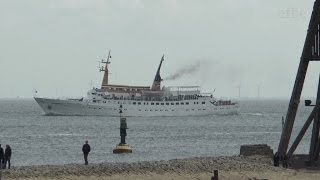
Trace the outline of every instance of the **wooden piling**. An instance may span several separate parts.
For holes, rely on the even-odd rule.
[[[214,176],[211,177],[211,180],[218,180],[218,170],[214,170]]]
[[[3,167],[2,163],[2,159],[0,159],[0,180],[2,179],[2,167]]]
[[[293,144],[289,150],[289,152],[287,152],[289,144],[290,138],[292,134],[293,127],[297,112],[305,79],[310,61],[320,61],[320,40],[319,42],[320,34],[320,0],[315,0],[313,10],[311,16],[306,38],[299,64],[298,70],[289,105],[287,113],[282,131],[277,153],[279,156],[281,161],[286,157],[290,158],[294,152],[305,133],[307,129],[313,121],[313,127],[311,136],[311,140],[309,152],[309,161],[312,162],[317,160],[319,155],[320,147],[319,130],[320,124],[320,120],[319,107],[315,108],[318,111],[312,113],[307,120]],[[319,79],[318,95],[317,99],[316,106],[320,105],[319,101],[320,95],[320,81]]]

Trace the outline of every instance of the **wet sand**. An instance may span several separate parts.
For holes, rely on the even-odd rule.
[[[92,164],[87,166],[78,164],[56,165],[30,166],[12,167],[12,169],[2,171],[2,179],[27,179],[31,180],[50,179],[66,179],[70,180],[77,179],[86,179],[95,180],[102,179],[119,180],[125,179],[142,180],[153,179],[158,180],[166,179],[183,180],[187,179],[210,180],[214,170],[219,170],[219,179],[303,179],[320,179],[320,170],[311,170],[301,169],[297,170],[289,169],[285,169],[281,167],[274,167],[270,158],[259,156],[250,157],[232,156],[230,157],[205,157],[185,159],[177,159],[166,161],[138,162],[132,163],[112,163]]]

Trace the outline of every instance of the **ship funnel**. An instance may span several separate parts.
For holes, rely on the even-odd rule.
[[[160,91],[161,89],[161,83],[162,79],[160,75],[160,71],[162,63],[164,60],[164,55],[163,55],[160,62],[158,69],[153,82],[151,89],[153,91]]]

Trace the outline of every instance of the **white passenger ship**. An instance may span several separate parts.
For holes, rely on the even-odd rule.
[[[238,113],[238,103],[227,100],[218,100],[214,98],[212,94],[204,93],[200,93],[200,86],[189,86],[161,87],[161,83],[162,79],[160,75],[160,70],[164,57],[161,60],[153,83],[151,87],[147,86],[139,86],[113,85],[108,83],[108,78],[109,72],[108,67],[110,63],[110,51],[107,60],[101,60],[106,65],[99,70],[104,71],[104,75],[101,88],[94,88],[88,91],[87,97],[79,99],[52,99],[35,97],[36,101],[47,115],[87,116],[119,116],[119,108],[121,104],[124,117],[125,116],[201,116],[217,114],[234,114]]]

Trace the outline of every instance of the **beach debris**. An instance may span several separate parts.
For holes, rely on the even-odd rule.
[[[273,158],[273,150],[266,144],[256,144],[252,145],[242,145],[240,148],[240,155],[245,156],[264,156],[268,157]]]

